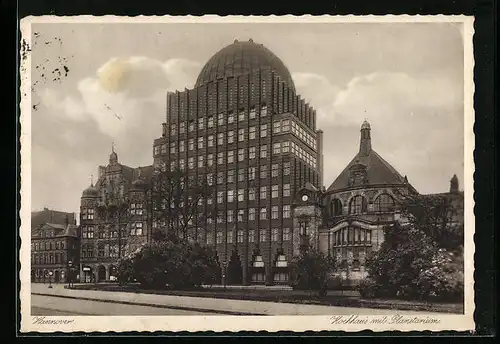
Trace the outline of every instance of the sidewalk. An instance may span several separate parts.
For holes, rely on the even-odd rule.
[[[88,290],[79,290],[65,289],[63,285],[56,285],[52,288],[42,284],[31,284],[31,294],[88,300],[129,304],[157,307],[193,310],[203,312],[217,312],[222,314],[243,315],[330,315],[351,314],[368,315],[372,314],[376,315],[399,314],[423,314],[423,312],[409,311],[397,311],[393,310],[326,306],[254,301],[221,299],[198,297],[177,296],[167,295],[145,294],[122,292],[112,292]]]

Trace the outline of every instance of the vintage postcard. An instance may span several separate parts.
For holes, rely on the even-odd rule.
[[[21,182],[20,272],[21,332],[194,331],[438,331],[443,330],[474,331],[474,201],[473,16],[262,16],[66,17],[46,16],[21,19]]]

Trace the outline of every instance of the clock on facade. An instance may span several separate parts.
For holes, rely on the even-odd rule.
[[[308,199],[309,198],[308,195],[303,195],[302,197],[302,201],[306,202]]]

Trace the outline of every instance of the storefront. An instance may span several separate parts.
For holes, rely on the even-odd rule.
[[[94,278],[93,274],[93,270],[92,267],[88,266],[84,266],[82,267],[83,279],[82,283],[92,283]]]

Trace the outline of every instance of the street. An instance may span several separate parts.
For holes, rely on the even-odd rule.
[[[221,314],[164,308],[122,304],[116,303],[71,299],[58,297],[37,295],[31,295],[31,316],[38,316],[40,315],[53,316],[104,315],[114,315],[127,316],[140,315],[153,316],[158,315],[162,316],[169,315],[221,315]]]
[[[31,284],[31,299],[32,315],[52,315],[56,312],[61,315],[186,315],[219,315],[223,314],[232,315],[340,315],[347,314],[370,315],[374,314],[381,315],[387,315],[399,313],[416,315],[431,314],[431,312],[413,311],[400,311],[388,309],[365,308],[286,303],[229,299],[221,299],[206,297],[199,297],[120,292],[112,292],[96,290],[89,290],[67,289],[61,284],[53,284],[51,289],[42,284]]]

